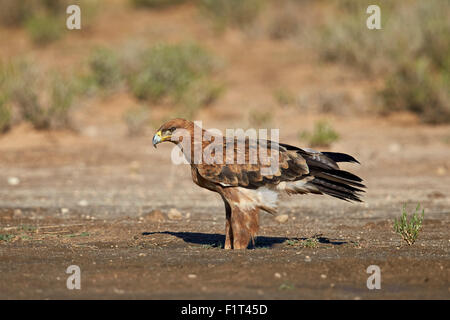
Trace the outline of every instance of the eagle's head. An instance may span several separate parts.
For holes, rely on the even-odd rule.
[[[170,141],[174,143],[178,143],[178,141],[171,139],[174,134],[176,130],[181,129],[192,131],[193,125],[191,121],[179,118],[173,119],[168,121],[161,126],[153,137],[152,143],[155,148],[157,144],[166,141]]]

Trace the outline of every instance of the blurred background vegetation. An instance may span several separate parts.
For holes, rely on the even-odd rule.
[[[95,104],[107,104],[116,98],[123,103],[120,119],[128,135],[139,135],[170,117],[203,118],[233,117],[249,126],[281,126],[276,120],[280,113],[288,113],[291,118],[307,113],[381,117],[397,112],[412,113],[421,122],[431,124],[450,123],[450,3],[445,0],[376,1],[381,9],[382,30],[366,29],[367,7],[374,1],[354,0],[272,0],[79,0],[0,0],[0,33],[2,40],[0,51],[0,135],[23,123],[29,123],[37,130],[62,129],[79,130],[86,118],[92,118]],[[318,121],[311,134],[298,130],[299,139],[314,144],[329,145],[339,137],[328,122]],[[79,4],[82,12],[82,30],[68,31],[65,26],[66,8],[69,3]]]

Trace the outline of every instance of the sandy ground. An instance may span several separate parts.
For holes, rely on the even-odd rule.
[[[0,233],[11,236],[5,241],[0,241],[0,298],[145,298],[218,299],[229,298],[275,299],[323,298],[330,299],[426,298],[450,299],[450,240],[449,233],[450,193],[450,148],[440,139],[446,128],[434,128],[415,125],[415,129],[406,131],[392,125],[369,127],[373,121],[361,119],[353,122],[338,122],[341,131],[363,132],[360,138],[355,136],[337,144],[333,149],[352,153],[362,162],[361,166],[345,166],[364,178],[368,188],[363,204],[353,204],[320,196],[306,196],[284,197],[280,203],[279,214],[288,214],[289,218],[285,223],[279,223],[269,214],[261,214],[261,228],[254,248],[241,251],[223,251],[224,209],[219,196],[193,185],[188,167],[173,165],[170,160],[171,146],[162,146],[156,150],[150,147],[150,137],[120,138],[114,142],[60,134],[53,140],[45,133],[28,133],[29,138],[40,142],[39,147],[21,148],[4,147],[0,157]],[[409,212],[414,209],[418,201],[425,207],[425,221],[418,241],[411,247],[402,244],[401,238],[392,231],[393,219],[399,216],[402,205],[406,202]],[[81,269],[82,290],[68,290],[66,268],[77,264]],[[381,290],[368,290],[366,282],[369,275],[366,270],[372,264],[381,268]],[[175,207],[182,216],[169,219],[169,211]],[[318,242],[311,247],[302,240],[314,237]],[[18,185],[11,185],[11,176],[19,179]]]

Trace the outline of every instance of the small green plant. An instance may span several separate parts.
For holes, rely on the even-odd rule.
[[[201,247],[204,249],[211,249],[220,248],[222,247],[222,243],[218,242],[218,243],[207,244],[203,244]]]
[[[309,238],[307,239],[302,240],[294,239],[290,239],[286,241],[286,244],[290,246],[302,247],[307,248],[315,248],[318,246],[319,242],[317,238]]]
[[[291,290],[295,289],[295,285],[290,283],[285,283],[287,282],[283,283],[279,286],[279,290]]]
[[[22,225],[18,226],[17,230],[19,231],[28,232],[34,232],[38,229],[37,228],[36,226],[28,225]]]
[[[309,145],[312,147],[327,147],[331,145],[331,144],[339,139],[339,135],[331,126],[331,125],[324,121],[317,121],[312,132],[304,131],[299,134],[299,140],[307,140]]]
[[[25,24],[27,30],[33,42],[39,45],[45,45],[60,39],[65,29],[64,21],[59,17],[52,15],[46,14],[32,16],[28,19]]]
[[[69,238],[80,237],[87,237],[91,235],[87,232],[81,232],[83,233],[75,234],[76,233],[72,234],[63,235],[63,237]]]
[[[423,214],[419,215],[420,211],[420,204],[418,204],[416,208],[415,212],[409,220],[406,209],[406,205],[403,206],[402,211],[402,216],[397,220],[396,218],[394,221],[394,231],[401,236],[404,241],[409,245],[414,244],[418,237],[420,230],[421,230],[424,217],[424,209],[422,209],[422,213]]]
[[[319,243],[317,238],[309,238],[305,240],[303,240],[303,246],[309,248],[315,248],[317,247]]]
[[[8,242],[15,238],[15,235],[13,234],[0,234],[0,241],[4,241]]]

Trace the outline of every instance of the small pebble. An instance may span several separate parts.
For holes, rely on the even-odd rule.
[[[114,288],[114,290],[113,288],[114,293],[119,294],[124,294],[125,291],[121,289]]]
[[[9,185],[14,186],[18,185],[20,182],[19,178],[15,177],[9,177],[8,180],[7,179]]]
[[[88,201],[86,200],[80,200],[78,203],[78,205],[84,207],[88,205]]]
[[[171,209],[170,210],[168,214],[168,218],[171,220],[180,220],[182,219],[182,215],[177,209],[173,208]]]
[[[281,215],[277,215],[279,216],[275,217],[275,220],[280,223],[284,223],[287,222],[287,221],[289,217],[287,214],[283,214]]]

